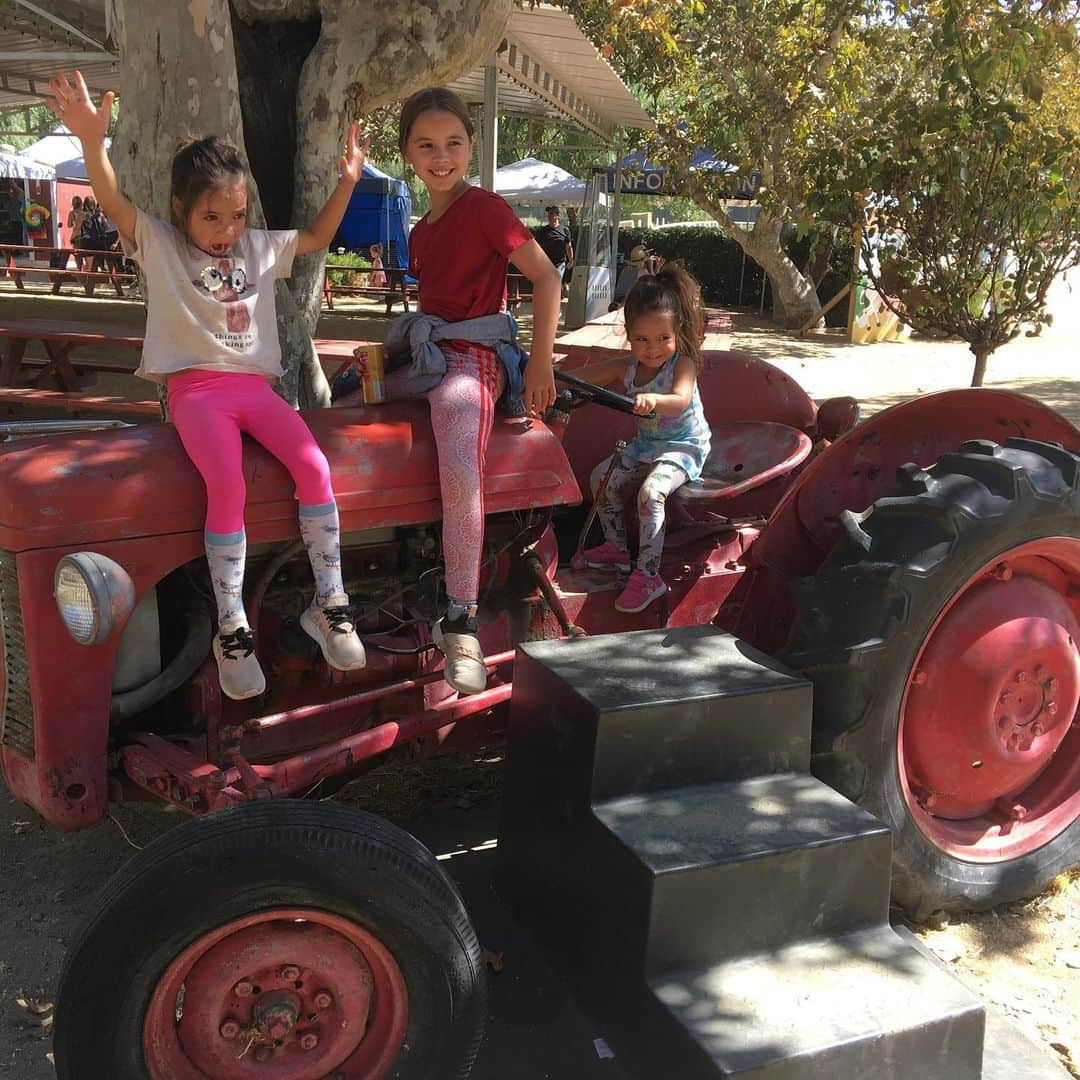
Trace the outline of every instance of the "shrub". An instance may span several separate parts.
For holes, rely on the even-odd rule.
[[[327,279],[331,285],[348,285],[359,284],[357,279],[359,274],[370,270],[371,264],[369,260],[356,252],[347,251],[342,253],[332,253],[327,256],[326,263]]]
[[[740,307],[740,277],[741,281],[741,307],[758,307],[766,276],[760,266],[748,256],[743,262],[743,253],[737,242],[718,229],[694,227],[655,230],[621,229],[619,233],[619,252],[625,258],[635,245],[641,244],[666,259],[681,259],[690,273],[700,282],[705,303],[731,308]],[[852,262],[851,239],[839,239],[828,272],[818,288],[823,305],[849,280]],[[809,243],[807,239],[797,240],[793,228],[785,238],[785,249],[798,266],[802,266],[807,258]],[[827,317],[828,325],[843,325],[846,321],[847,306],[842,302]]]

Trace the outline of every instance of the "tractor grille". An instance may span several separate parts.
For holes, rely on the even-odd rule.
[[[15,554],[0,550],[0,646],[2,646],[3,680],[0,684],[0,745],[11,747],[30,760],[34,758],[34,721],[33,706],[29,686],[29,667],[26,652]]]

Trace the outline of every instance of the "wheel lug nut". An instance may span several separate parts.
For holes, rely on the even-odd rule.
[[[1031,725],[1031,734],[1037,737],[1043,735],[1045,730],[1042,724],[1036,721]]]
[[[314,1032],[309,1031],[303,1034],[299,1040],[300,1045],[303,1050],[311,1050],[317,1047],[319,1040],[318,1035]]]
[[[1044,688],[1049,692],[1052,693],[1056,692],[1059,686],[1059,680],[1055,677],[1051,676],[1044,684]]]
[[[1048,715],[1053,716],[1058,712],[1058,707],[1057,703],[1052,701],[1046,703],[1044,706],[1044,710]]]
[[[299,979],[301,972],[300,968],[295,965],[286,965],[281,969],[280,976],[283,980],[294,981]]]
[[[329,1008],[333,1003],[333,996],[327,991],[319,991],[314,997],[314,1003],[317,1008],[322,1009]]]
[[[925,670],[917,670],[913,677],[913,684],[918,686],[925,685],[928,680],[927,674]]]
[[[1007,690],[1002,692],[999,698],[999,703],[1003,704],[1007,703],[1010,699],[1010,695]]]
[[[1007,744],[1008,749],[1013,750],[1019,749],[1022,740],[1020,735],[1014,732],[1008,739]]]
[[[240,1031],[240,1026],[237,1021],[229,1019],[224,1021],[221,1025],[219,1032],[222,1038],[229,1040],[236,1039]]]
[[[1009,581],[1013,573],[1012,568],[1003,562],[995,566],[992,573],[995,578],[1000,581]]]
[[[246,979],[238,982],[233,989],[234,994],[240,997],[250,996],[253,991],[253,983]]]
[[[1022,684],[1026,682],[1028,678],[1027,672],[1022,670],[1018,670],[1015,675],[1015,680],[1018,684]]]

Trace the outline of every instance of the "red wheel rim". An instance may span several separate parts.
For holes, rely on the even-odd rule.
[[[404,1040],[408,1019],[408,1000],[404,977],[389,951],[370,933],[345,918],[309,909],[273,909],[232,921],[199,938],[171,963],[152,994],[144,1023],[143,1050],[151,1080],[318,1080],[330,1076],[351,1080],[378,1080],[394,1060]]]
[[[1056,537],[1033,541],[1002,553],[969,579],[940,613],[909,673],[901,707],[897,749],[900,782],[909,813],[922,833],[940,849],[966,862],[991,863],[1014,859],[1041,848],[1080,817],[1080,726],[1076,720],[1080,694],[1080,540]]]

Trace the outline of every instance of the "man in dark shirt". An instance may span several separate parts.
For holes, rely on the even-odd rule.
[[[562,276],[574,265],[574,256],[569,228],[560,224],[560,209],[556,204],[545,208],[548,218],[548,224],[538,228],[534,234],[540,246]]]

